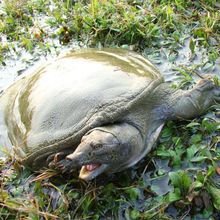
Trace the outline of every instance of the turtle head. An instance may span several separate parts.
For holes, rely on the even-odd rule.
[[[107,126],[94,129],[88,132],[82,139],[76,150],[71,154],[67,156],[67,159],[71,160],[76,166],[80,166],[81,168],[79,176],[82,179],[86,180],[90,180],[94,178],[104,172],[112,173],[120,170],[127,161],[129,161],[133,154],[132,142],[124,142],[121,137],[120,132],[123,133],[120,129],[119,131],[120,126],[116,126],[110,125],[112,126]]]

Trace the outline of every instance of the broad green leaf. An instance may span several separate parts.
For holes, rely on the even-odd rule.
[[[190,159],[192,160],[189,161],[194,162],[199,162],[204,160],[208,158],[205,156],[196,156]]]
[[[202,138],[202,134],[196,134],[192,136],[190,140],[190,141],[192,144],[196,144],[200,142],[201,142]]]
[[[173,202],[181,199],[181,194],[179,189],[177,188],[176,187],[175,191],[168,194],[168,200],[169,202]]]
[[[209,194],[210,192],[210,196],[211,195],[214,206],[217,210],[220,210],[220,189],[217,188],[210,185],[207,187]]]
[[[195,181],[193,184],[193,188],[201,188],[203,185],[204,184],[199,181]]]
[[[187,193],[192,183],[192,181],[190,177],[188,176],[187,172],[183,171],[179,171],[175,172],[170,172],[169,175],[172,185],[176,188],[179,188],[181,192],[181,193],[184,197]]]
[[[204,183],[205,179],[205,176],[200,170],[197,174],[197,181],[203,183]]]
[[[163,157],[170,157],[170,154],[168,150],[168,152],[162,151],[157,151],[157,155]]]
[[[189,123],[187,126],[186,124],[186,128],[190,128],[200,126],[200,123],[196,122],[193,122]]]
[[[210,133],[216,130],[217,126],[217,123],[214,121],[208,120],[210,119],[204,118],[206,119],[203,119],[202,123],[202,127],[203,127]]]
[[[132,220],[139,219],[140,215],[140,212],[137,210],[133,209],[132,211],[131,209],[130,216],[130,217]]]
[[[162,138],[166,138],[171,136],[172,134],[172,129],[168,127],[167,127],[163,129],[161,136]]]
[[[11,24],[15,23],[15,21],[12,17],[8,17],[5,19],[6,23]]]
[[[126,188],[126,192],[129,196],[131,200],[135,200],[139,197],[140,193],[140,190],[137,188],[133,188],[135,187],[127,189]]]
[[[191,160],[198,151],[199,149],[195,146],[197,145],[193,145],[188,148],[187,149],[187,159],[190,160]]]

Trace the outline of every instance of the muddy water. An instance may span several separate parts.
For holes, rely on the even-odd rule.
[[[50,53],[41,54],[43,53],[39,50],[37,49],[32,53],[30,53],[24,50],[23,51],[19,51],[19,54],[14,53],[16,52],[11,51],[11,58],[4,61],[6,65],[4,66],[0,66],[0,90],[2,90],[6,88],[15,81],[21,77],[32,72],[39,67],[44,63],[49,61],[52,60],[59,55],[65,54],[66,53],[71,50],[76,50],[80,49],[79,43],[74,41],[74,42],[70,43],[68,47],[67,46],[63,46],[58,43],[55,45],[60,45],[55,48],[51,47],[50,49]],[[54,41],[53,44],[54,46]]]
[[[189,40],[190,39],[186,40],[184,45],[176,52],[172,54],[168,48],[161,48],[158,52],[157,56],[153,56],[150,54],[146,52],[146,56],[157,66],[167,82],[173,82],[178,81],[184,76],[175,69],[178,68],[184,67],[191,68],[197,66],[196,71],[199,75],[193,74],[192,73],[192,77],[196,80],[198,80],[201,78],[197,75],[204,77],[208,74],[213,76],[216,75],[220,78],[220,58],[217,59],[215,63],[212,63],[208,62],[207,50],[203,48],[196,48],[195,53],[193,56],[192,54],[189,47]]]

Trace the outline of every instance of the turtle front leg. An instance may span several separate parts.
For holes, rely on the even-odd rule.
[[[49,168],[56,169],[58,168],[59,161],[63,160],[66,156],[68,154],[64,152],[59,152],[57,153],[51,154],[51,155],[47,157],[46,163]]]
[[[202,114],[211,106],[216,103],[220,103],[220,87],[216,85],[209,79],[203,79],[191,90],[185,92],[181,92],[181,94],[176,96],[173,101],[173,106],[171,107],[173,111],[174,115],[175,118],[180,119],[190,119],[198,116]]]

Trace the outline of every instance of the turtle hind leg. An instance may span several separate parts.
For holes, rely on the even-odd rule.
[[[174,103],[172,107],[174,116],[177,119],[190,119],[198,116],[202,114],[210,107],[214,104],[216,103],[220,103],[220,87],[215,85],[214,84],[210,79],[203,79],[191,90],[185,92],[181,92],[181,94],[175,97],[172,103]]]

